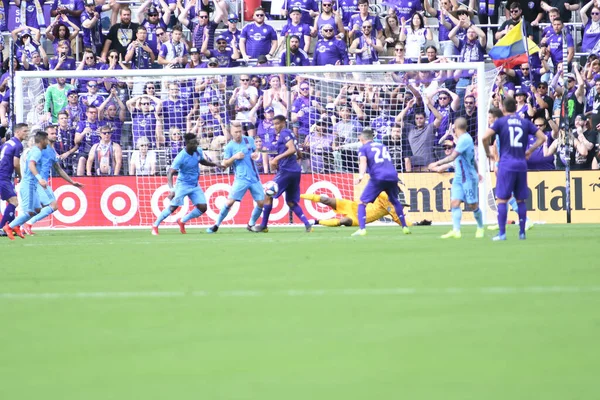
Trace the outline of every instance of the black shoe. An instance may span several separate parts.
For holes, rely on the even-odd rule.
[[[253,232],[253,229],[254,225],[252,225],[252,226],[248,224],[246,228],[248,231]]]
[[[219,227],[216,225],[211,226],[213,227],[207,228],[206,232],[209,233],[216,233],[218,231]]]

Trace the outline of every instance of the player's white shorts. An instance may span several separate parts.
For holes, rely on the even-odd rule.
[[[229,198],[237,201],[241,201],[247,190],[250,190],[252,196],[255,201],[260,201],[264,200],[265,194],[261,182],[250,183],[236,179],[233,184],[231,190],[229,194]]]
[[[206,204],[205,194],[199,186],[191,187],[180,187],[176,186],[175,191],[175,197],[171,200],[170,205],[178,207],[182,206],[184,202],[184,199],[187,195],[190,199],[192,205],[202,204]]]
[[[454,178],[451,189],[451,200],[460,200],[468,204],[474,204],[478,203],[478,182],[473,180],[466,179],[463,183],[460,179]]]
[[[40,202],[36,186],[40,186],[36,181],[35,184],[28,185],[27,183],[22,183],[20,187],[21,205],[21,209],[25,212],[35,212],[35,210],[40,208]]]
[[[42,186],[38,184],[37,187],[37,194],[39,199],[42,206],[46,206],[50,204],[56,200],[56,198],[51,187],[47,186],[45,190]]]

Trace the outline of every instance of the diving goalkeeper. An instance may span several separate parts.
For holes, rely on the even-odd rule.
[[[319,225],[331,227],[346,226],[358,226],[358,202],[345,199],[339,199],[331,198],[325,195],[313,194],[302,194],[300,197],[316,203],[320,203],[330,207],[339,215],[344,217],[321,220],[315,220],[315,225]],[[401,221],[394,211],[394,207],[389,200],[386,193],[382,192],[373,203],[369,203],[366,207],[366,223],[370,223],[378,220],[387,215],[390,215],[394,222],[401,226]],[[407,225],[411,225],[407,220]],[[402,191],[400,197],[402,197]]]

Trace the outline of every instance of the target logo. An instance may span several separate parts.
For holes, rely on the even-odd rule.
[[[138,200],[136,194],[132,189],[125,185],[118,184],[108,187],[102,194],[100,201],[100,207],[103,214],[107,219],[115,224],[123,223],[127,222],[133,218],[138,210]]]
[[[329,197],[339,199],[343,197],[337,186],[328,181],[320,181],[312,184],[306,191],[307,194],[323,194]],[[304,206],[310,215],[317,219],[325,219],[334,218],[336,214],[332,209],[327,206],[322,205],[318,203],[314,203],[309,200],[304,200]]]
[[[85,215],[87,211],[88,205],[87,197],[82,190],[74,186],[64,185],[55,190],[54,193],[58,206],[58,210],[53,215],[57,220],[65,224],[74,224],[80,221]]]
[[[225,204],[232,187],[227,183],[219,183],[210,186],[206,191],[205,194],[207,201],[207,210],[206,214],[215,222],[218,218],[219,212]],[[240,208],[240,203],[235,201],[224,221],[232,220],[237,214]]]
[[[167,197],[170,192],[169,186],[165,184],[159,187],[153,194],[151,200],[151,208],[154,215],[158,217],[162,211],[170,206],[171,200]],[[188,196],[185,196],[183,204],[176,213],[172,214],[167,218],[166,217],[165,222],[175,222],[179,219],[184,217],[188,212],[190,204]]]

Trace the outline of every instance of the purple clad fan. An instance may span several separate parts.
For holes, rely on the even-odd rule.
[[[388,198],[401,222],[404,234],[411,234],[410,230],[406,224],[403,207],[399,200],[400,190],[399,185],[398,173],[387,148],[382,144],[373,141],[374,135],[374,130],[367,128],[362,131],[359,139],[362,145],[359,150],[359,176],[356,178],[355,185],[359,185],[368,171],[369,179],[362,193],[358,207],[358,215],[359,229],[351,235],[354,236],[366,236],[366,207],[368,203],[373,203],[383,191],[387,194]]]
[[[258,232],[268,232],[267,226],[269,217],[272,210],[272,204],[273,198],[278,199],[284,192],[286,200],[288,206],[301,220],[304,224],[307,232],[312,232],[312,225],[307,219],[299,205],[300,193],[301,170],[298,160],[297,140],[292,132],[286,128],[286,118],[281,115],[273,117],[273,125],[278,136],[277,143],[277,155],[270,160],[271,169],[277,169],[277,173],[274,179],[278,186],[278,192],[271,196],[267,194],[265,197],[261,224],[253,226],[251,231]]]
[[[14,176],[15,171],[21,178],[20,163],[20,158],[23,151],[22,141],[26,139],[29,133],[28,125],[20,123],[15,126],[13,137],[0,147],[0,200],[8,202],[0,223],[0,229],[11,222],[15,219],[15,212],[18,205],[18,200],[14,185]]]
[[[483,142],[486,153],[490,158],[490,141],[495,135],[499,145],[499,160],[497,173],[496,196],[498,206],[498,215],[499,233],[493,240],[506,240],[507,204],[508,200],[514,195],[518,205],[519,225],[520,225],[519,238],[524,241],[525,237],[527,206],[525,202],[528,196],[527,173],[527,160],[536,149],[545,143],[546,137],[542,130],[535,126],[531,121],[521,118],[516,114],[517,108],[516,101],[510,96],[503,100],[504,116],[496,120],[486,132],[483,138]],[[537,139],[535,143],[528,148],[529,135],[535,135]]]

